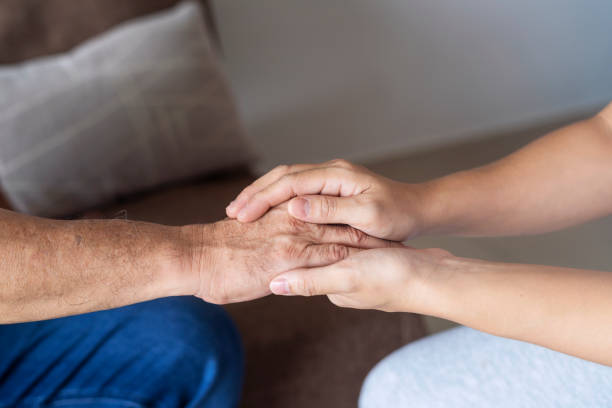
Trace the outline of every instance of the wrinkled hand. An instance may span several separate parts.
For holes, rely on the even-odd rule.
[[[220,304],[250,300],[270,294],[269,283],[278,274],[297,268],[325,266],[341,260],[363,248],[380,248],[400,245],[371,237],[358,230],[344,226],[330,226],[305,223],[288,215],[285,204],[269,211],[266,215],[253,223],[245,224],[232,220],[224,220],[214,224],[185,227],[191,241],[193,249],[190,256],[191,268],[199,278],[199,289],[195,295],[209,302]]]
[[[242,222],[249,222],[257,219],[272,207],[296,196],[301,196],[291,200],[288,207],[291,215],[301,220],[313,223],[347,224],[370,235],[381,238],[400,241],[418,235],[424,206],[422,198],[424,187],[420,185],[400,183],[375,174],[363,167],[352,164],[343,160],[334,160],[323,164],[303,164],[277,167],[244,189],[226,209],[228,217],[237,219]]]
[[[450,253],[441,249],[427,249],[421,250],[406,247],[365,250],[352,254],[342,261],[328,266],[311,268],[301,268],[279,275],[270,284],[271,291],[276,294],[309,296],[318,295],[327,295],[331,302],[339,306],[362,309],[375,309],[392,312],[400,311],[407,312],[420,312],[427,298],[422,288],[426,287],[425,282],[437,273],[442,262],[453,257]]]

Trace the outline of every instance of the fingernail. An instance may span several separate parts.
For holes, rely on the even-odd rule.
[[[310,209],[310,205],[309,200],[301,197],[292,200],[289,206],[289,210],[291,214],[298,218],[305,218],[308,216]]]
[[[286,278],[278,278],[273,280],[270,284],[270,288],[271,292],[277,295],[288,295],[290,294],[290,290],[289,283]]]
[[[226,210],[230,212],[234,210],[236,206],[236,204],[235,200],[233,201],[231,201],[226,208]]]

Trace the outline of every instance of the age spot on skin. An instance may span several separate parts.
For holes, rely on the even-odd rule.
[[[77,246],[81,246],[80,245],[82,241],[82,236],[77,234],[76,236],[75,234],[75,242]]]

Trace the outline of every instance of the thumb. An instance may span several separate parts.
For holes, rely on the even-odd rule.
[[[335,264],[322,267],[296,269],[282,274],[273,279],[270,283],[269,287],[272,293],[279,295],[292,295],[309,296],[333,294],[348,292],[350,289],[349,283],[353,281],[348,278],[349,269],[340,262]]]
[[[344,224],[353,225],[363,220],[362,213],[363,207],[357,203],[355,197],[340,197],[320,195],[299,196],[289,201],[288,211],[292,216],[301,220],[313,223],[338,224]]]

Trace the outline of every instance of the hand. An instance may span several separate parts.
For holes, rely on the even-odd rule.
[[[327,226],[304,223],[289,216],[285,205],[273,209],[255,223],[243,224],[234,220],[226,220],[210,225],[186,226],[184,231],[192,247],[188,257],[189,267],[192,271],[191,276],[199,276],[199,284],[191,283],[198,288],[196,295],[208,302],[220,304],[250,300],[270,294],[268,284],[278,274],[295,268],[324,266],[343,259],[362,248],[380,248],[400,245],[368,236],[362,232],[346,226]]]
[[[327,295],[331,302],[339,306],[362,309],[375,309],[391,312],[424,312],[427,298],[424,293],[425,284],[431,274],[438,274],[441,263],[453,256],[446,251],[439,249],[429,249],[421,250],[406,247],[365,250],[352,254],[341,262],[322,267],[296,269],[280,275],[269,284],[273,294],[310,296],[317,295]]]
[[[291,200],[288,207],[291,215],[301,220],[313,223],[347,224],[372,236],[399,241],[416,236],[421,228],[424,190],[424,186],[400,183],[375,174],[363,167],[352,164],[340,159],[321,164],[306,164],[277,167],[244,189],[226,210],[228,217],[237,219],[242,222],[248,222],[258,219],[270,208],[296,196],[301,196]]]

